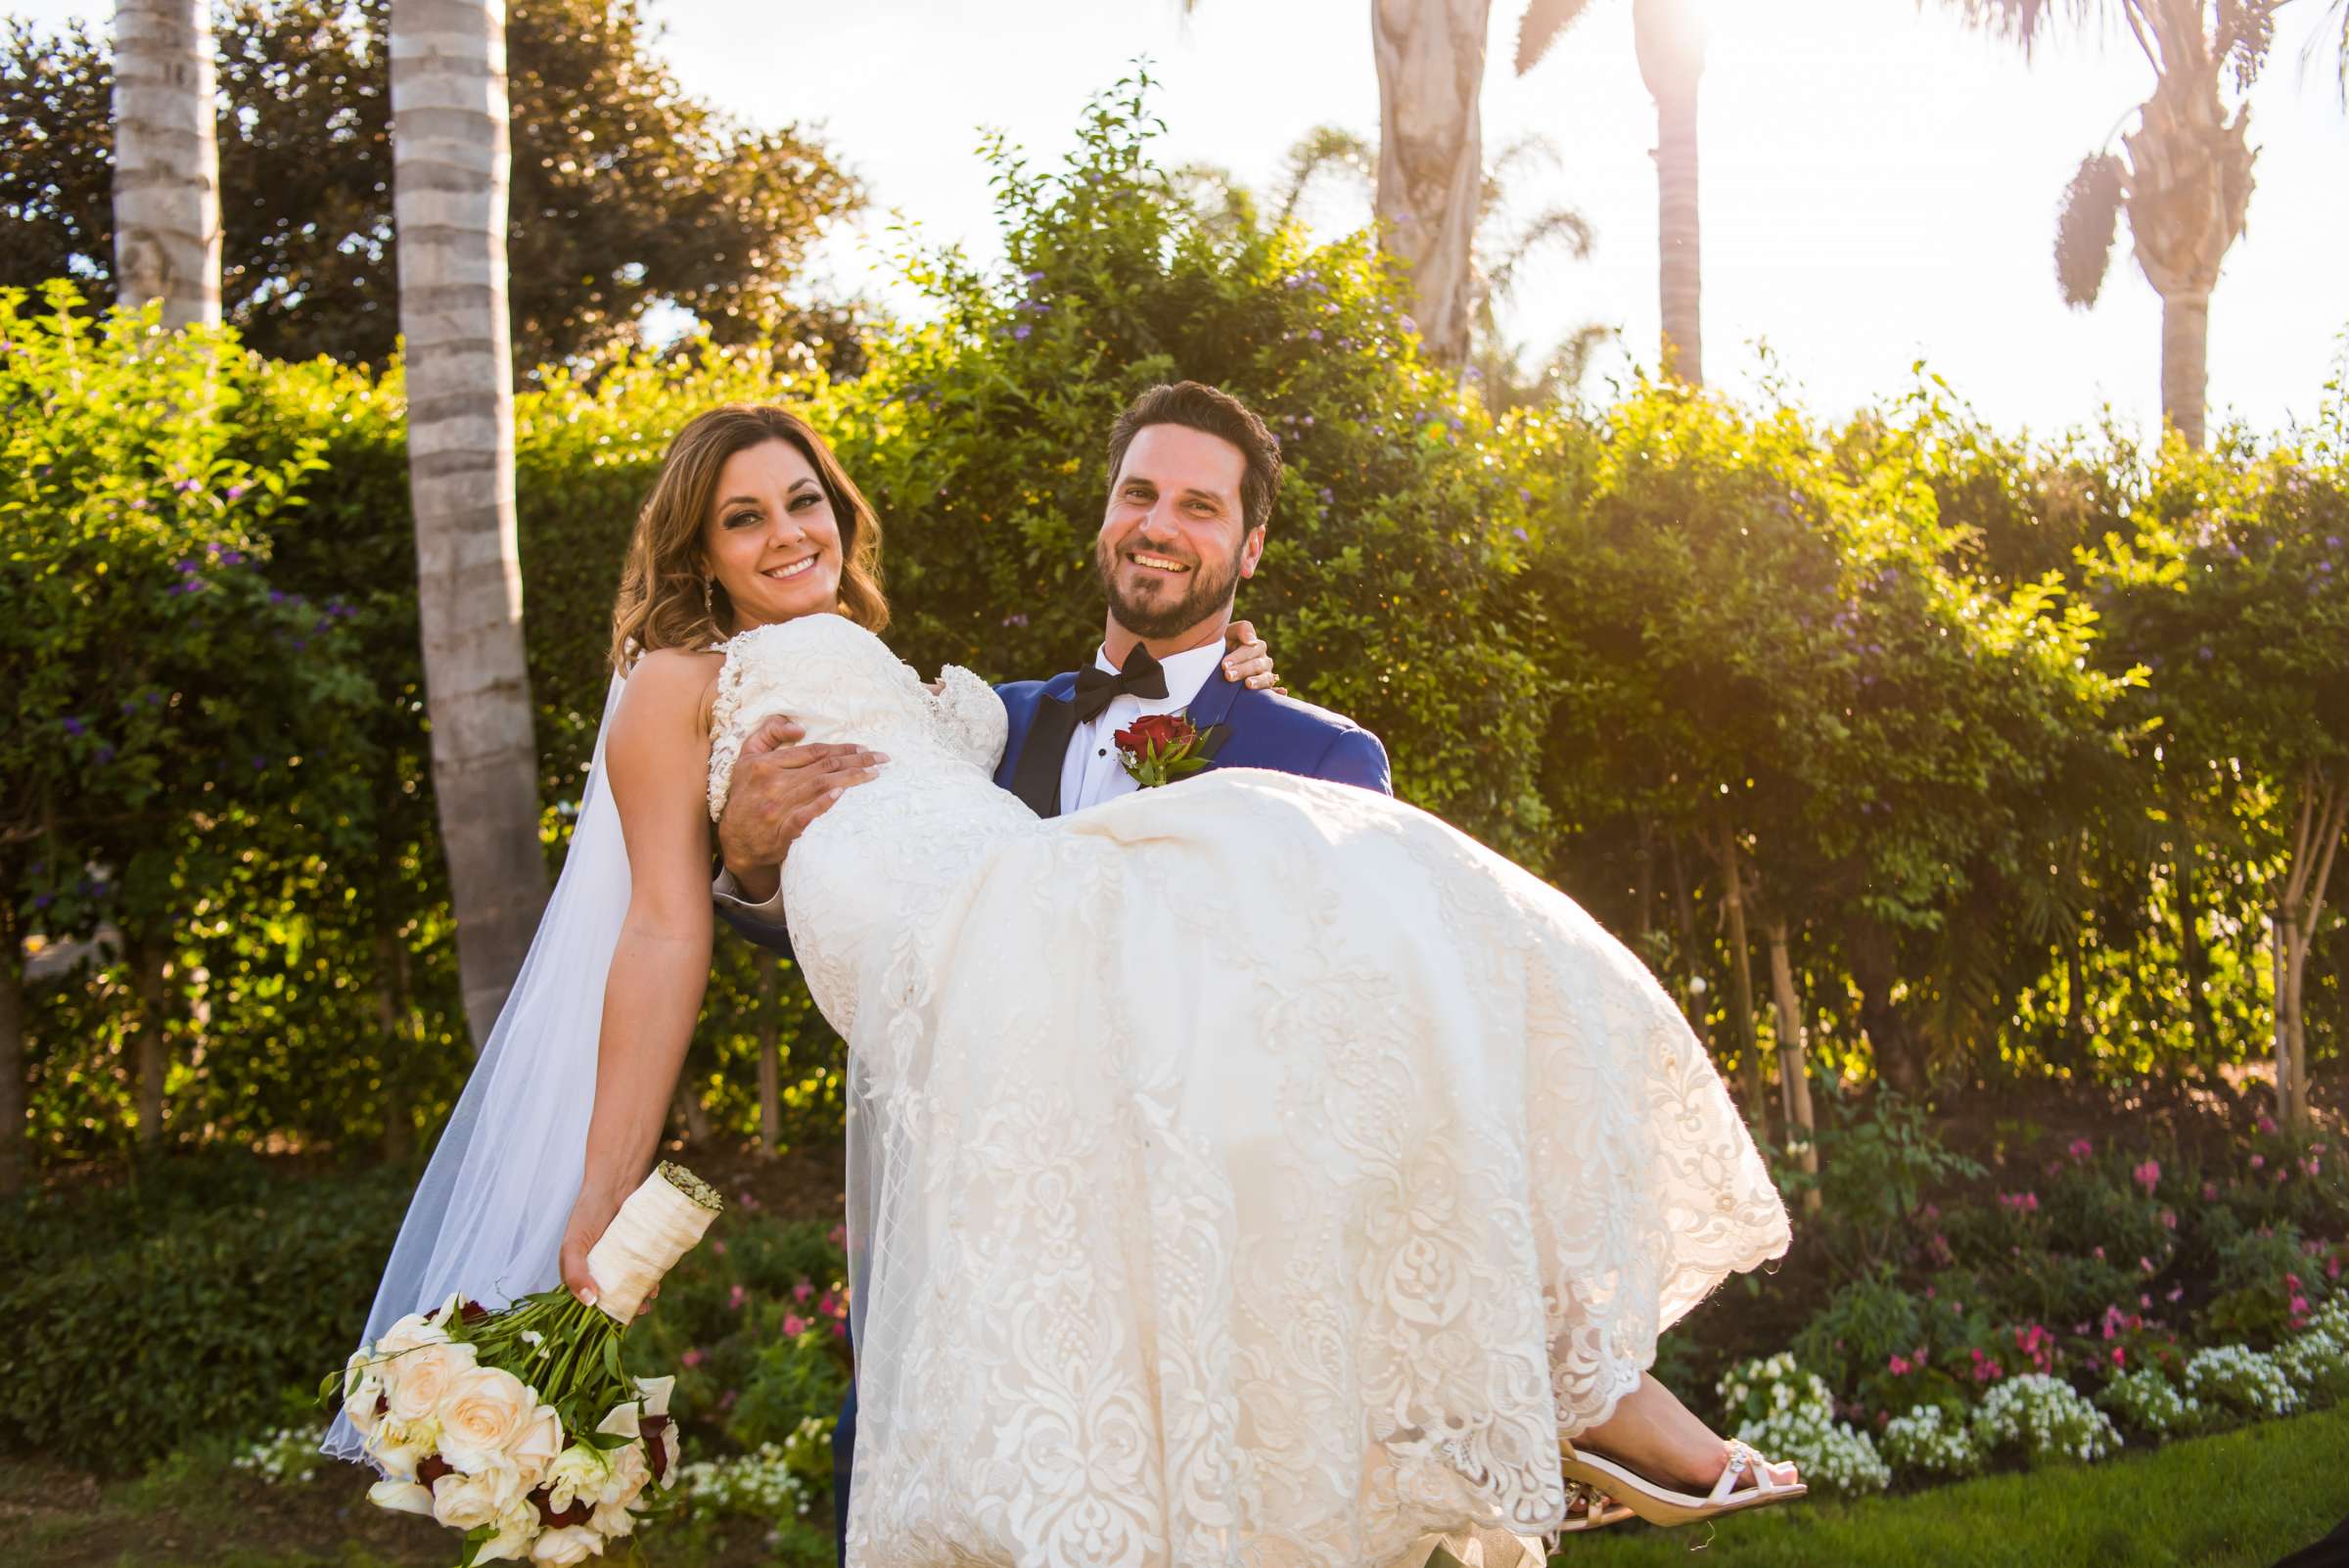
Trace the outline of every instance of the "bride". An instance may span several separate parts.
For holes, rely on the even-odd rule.
[[[566,872],[530,958],[418,1194],[375,1309],[394,1315],[458,1285],[492,1300],[551,1284],[561,1235],[591,1240],[652,1162],[710,968],[712,827],[746,734],[785,711],[815,740],[876,745],[891,760],[805,832],[782,872],[795,947],[818,1006],[850,1043],[849,1224],[859,1407],[848,1556],[857,1564],[1420,1564],[1438,1543],[1491,1563],[1541,1559],[1534,1538],[1567,1526],[1569,1477],[1668,1523],[1801,1494],[1793,1472],[1714,1436],[1645,1372],[1659,1335],[1727,1276],[1784,1253],[1785,1212],[1708,1057],[1641,964],[1564,896],[1428,814],[1361,789],[1233,767],[1046,821],[992,783],[1007,717],[986,682],[954,666],[928,685],[879,641],[878,521],[817,435],[780,410],[760,410],[765,433],[713,444],[697,420],[678,436],[635,530],[616,615],[616,685]]]

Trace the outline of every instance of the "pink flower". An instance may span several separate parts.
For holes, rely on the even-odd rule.
[[[833,1321],[832,1332],[834,1337],[844,1339],[848,1337],[849,1330],[845,1319]]]
[[[803,1333],[810,1326],[809,1320],[796,1314],[787,1314],[782,1320],[781,1328],[784,1335],[788,1337],[795,1337]]]
[[[689,1368],[699,1366],[706,1359],[704,1353],[698,1348],[688,1348],[683,1354],[681,1358],[682,1364]]]
[[[1895,1354],[1889,1359],[1888,1369],[1894,1376],[1906,1376],[1911,1371],[1911,1365],[1905,1357]]]
[[[2266,1163],[2264,1156],[2256,1153],[2249,1158],[2249,1168],[2255,1171],[2264,1169]]]
[[[2278,1130],[2277,1124],[2269,1114],[2263,1112],[2258,1116],[2256,1125],[2259,1132],[2266,1135],[2273,1135]]]
[[[845,1224],[836,1224],[828,1234],[827,1238],[830,1244],[836,1247],[845,1246]]]
[[[714,1239],[711,1244],[714,1256],[724,1256],[726,1252],[726,1244],[723,1239]]]
[[[2178,1224],[2178,1220],[2174,1211],[2166,1208],[2161,1213],[2160,1218],[2164,1227],[2174,1231]]]
[[[2155,1272],[2155,1267],[2147,1258],[2141,1255],[2138,1262],[2141,1271],[2147,1274]]]
[[[733,1389],[726,1389],[722,1394],[717,1407],[720,1410],[726,1410],[732,1408],[738,1398],[738,1391]]]
[[[2136,1183],[2142,1187],[2148,1197],[2153,1193],[2160,1177],[2160,1167],[2157,1161],[2148,1159],[2133,1169],[2132,1176]]]
[[[804,1279],[796,1284],[793,1288],[792,1293],[793,1298],[796,1302],[805,1303],[814,1295],[814,1288],[811,1282]]]
[[[2105,1250],[2102,1245],[2097,1245],[2093,1250],[2093,1256],[2098,1261],[2105,1261]]]
[[[2176,1286],[2166,1293],[2165,1300],[2174,1304],[2180,1301],[2184,1295],[2183,1286]]]
[[[2124,1347],[2116,1345],[2111,1349],[2111,1362],[2117,1367],[2126,1365],[2126,1351]]]
[[[2205,1181],[2201,1188],[2201,1197],[2204,1202],[2211,1202],[2216,1201],[2219,1195],[2219,1190],[2215,1182]]]
[[[2067,1149],[2068,1155],[2075,1161],[2085,1161],[2094,1155],[2094,1146],[2092,1141],[2084,1136],[2071,1141]]]
[[[730,1288],[728,1304],[730,1310],[739,1311],[744,1306],[746,1295],[744,1287],[739,1283],[735,1283]]]

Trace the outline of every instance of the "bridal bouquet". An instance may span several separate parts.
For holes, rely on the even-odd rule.
[[[461,1568],[508,1558],[567,1568],[631,1532],[676,1481],[680,1445],[667,1407],[674,1378],[633,1378],[622,1369],[622,1339],[640,1303],[707,1229],[721,1205],[715,1193],[685,1169],[666,1162],[627,1200],[587,1260],[599,1288],[592,1308],[557,1287],[493,1311],[456,1295],[429,1312],[408,1314],[352,1356],[340,1376],[345,1411],[387,1475],[368,1495],[381,1507],[425,1514],[466,1535]],[[332,1393],[337,1373],[321,1384],[322,1399]]]

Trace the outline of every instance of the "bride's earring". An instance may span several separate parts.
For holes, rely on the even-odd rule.
[[[705,611],[706,617],[714,624],[714,577],[706,575],[703,581]]]

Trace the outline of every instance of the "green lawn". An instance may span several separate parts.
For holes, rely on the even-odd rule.
[[[1706,1527],[1665,1532],[1633,1525],[1568,1540],[1556,1562],[1579,1568],[1865,1568],[1869,1565],[1966,1568],[2264,1568],[2349,1518],[2349,1406],[2320,1414],[2260,1425],[2093,1467],[2061,1467],[1852,1503],[1805,1502]],[[181,1461],[143,1480],[101,1486],[83,1477],[0,1462],[0,1563],[10,1568],[446,1568],[448,1536],[422,1520],[384,1515],[366,1505],[347,1476],[272,1489],[240,1474]],[[719,1541],[657,1529],[645,1543],[654,1568],[748,1568],[771,1561],[752,1525]]]
[[[1777,1568],[1882,1564],[1913,1568],[2084,1568],[2122,1564],[2132,1568],[2262,1568],[2335,1529],[2349,1512],[2349,1406],[2317,1414],[2263,1424],[2093,1466],[2060,1466],[2026,1474],[2004,1474],[1911,1495],[1849,1502],[1805,1501],[1704,1527],[1663,1532],[1632,1524],[1567,1541],[1555,1562],[1579,1567]]]

